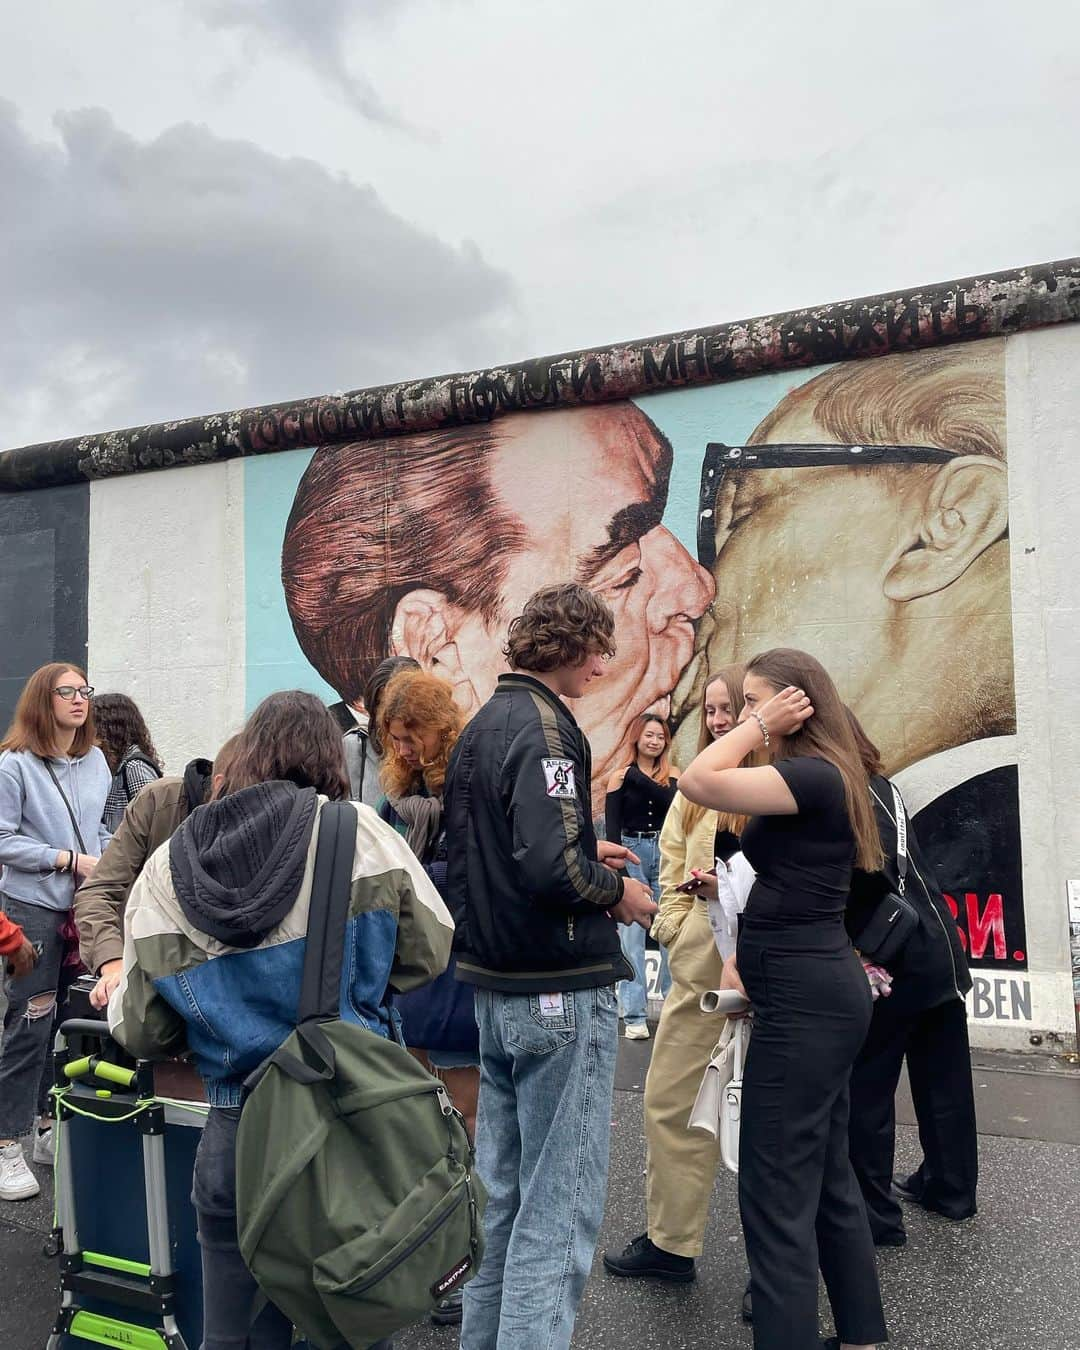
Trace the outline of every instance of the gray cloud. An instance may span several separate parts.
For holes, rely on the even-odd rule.
[[[373,384],[466,366],[517,345],[518,317],[514,285],[469,243],[455,248],[393,214],[372,190],[309,160],[279,158],[246,141],[220,139],[203,127],[182,123],[143,143],[124,133],[100,108],[58,115],[59,146],[40,144],[23,133],[11,105],[0,101],[0,237],[5,238],[4,323],[0,328],[0,445]]]
[[[345,59],[351,22],[360,17],[369,24],[391,19],[400,7],[400,0],[367,0],[361,8],[346,0],[230,0],[195,0],[195,10],[210,28],[238,30],[284,54],[307,62],[322,80],[334,86],[356,112],[372,122],[415,133],[416,129],[397,113],[388,108],[369,79],[351,68]]]

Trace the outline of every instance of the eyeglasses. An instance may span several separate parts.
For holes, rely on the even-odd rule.
[[[723,443],[709,443],[706,447],[701,479],[697,539],[699,562],[710,569],[716,561],[715,530],[715,504],[726,473],[733,470],[880,465],[885,464],[943,464],[955,458],[954,453],[937,447],[910,445],[782,444],[745,447],[729,446]]]
[[[72,702],[77,694],[87,701],[93,698],[95,690],[93,686],[76,686],[67,685],[56,687],[53,692],[67,702]]]

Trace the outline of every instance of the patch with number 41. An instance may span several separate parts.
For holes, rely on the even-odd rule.
[[[576,799],[576,791],[573,760],[558,758],[544,758],[542,762],[545,777],[546,793],[549,797]]]

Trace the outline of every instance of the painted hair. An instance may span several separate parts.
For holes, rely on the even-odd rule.
[[[0,750],[27,751],[42,757],[51,757],[56,751],[56,727],[52,699],[58,681],[65,673],[72,672],[85,686],[88,677],[80,666],[69,662],[53,662],[39,668],[28,679],[19,697],[12,722],[0,746]],[[95,745],[97,737],[93,704],[91,700],[85,722],[77,729],[69,752],[72,757],[81,758]]]
[[[776,648],[759,654],[748,662],[746,672],[765,680],[777,693],[790,686],[804,690],[814,709],[813,715],[790,735],[777,738],[773,760],[784,760],[808,755],[823,758],[835,766],[842,777],[847,813],[855,841],[857,866],[868,872],[879,871],[883,858],[880,837],[869,793],[868,778],[846,708],[829,674],[816,658],[798,649]]]
[[[379,708],[380,738],[384,746],[380,778],[383,788],[390,797],[401,797],[416,792],[421,782],[434,797],[442,794],[449,757],[464,724],[463,714],[454,700],[452,687],[444,680],[422,671],[406,669],[395,674],[387,685]],[[389,725],[399,720],[408,731],[423,733],[434,731],[439,735],[439,748],[431,762],[422,761],[420,767],[410,764],[397,753],[388,734]]]
[[[256,708],[239,734],[224,770],[220,797],[259,783],[282,780],[312,788],[334,800],[348,799],[349,783],[340,728],[322,702],[312,694],[297,689],[269,694]]]
[[[132,746],[136,747],[162,771],[163,766],[140,710],[136,703],[127,694],[114,693],[97,696],[93,701],[98,744],[104,753],[110,769],[115,774],[126,753]]]

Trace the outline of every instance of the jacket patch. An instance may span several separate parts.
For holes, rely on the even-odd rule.
[[[576,791],[574,765],[572,760],[563,758],[543,758],[542,763],[545,776],[547,797],[576,799],[577,795]]]

